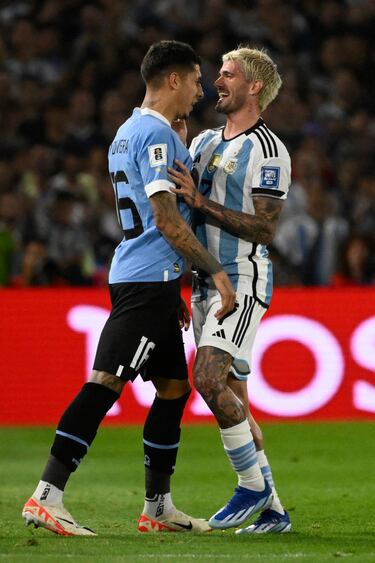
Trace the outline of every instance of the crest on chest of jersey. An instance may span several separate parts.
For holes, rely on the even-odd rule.
[[[228,174],[232,174],[236,171],[237,167],[237,159],[230,159],[225,163],[224,167],[224,171]]]
[[[215,169],[217,169],[220,163],[222,156],[222,155],[214,153],[211,158],[207,166],[207,170],[211,173],[215,171]]]

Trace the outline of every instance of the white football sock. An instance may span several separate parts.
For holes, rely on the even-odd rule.
[[[263,491],[265,487],[265,482],[260,468],[258,463],[256,451],[248,420],[247,419],[240,423],[230,428],[220,429],[221,436],[224,446],[227,455],[233,468],[236,472],[238,476],[238,484],[243,487],[257,491]]]
[[[54,505],[61,504],[63,500],[63,491],[59,489],[55,486],[45,481],[40,480],[38,485],[34,493],[33,492],[33,497],[37,499],[41,504],[50,505]]]
[[[270,508],[276,511],[281,514],[285,512],[281,503],[274,484],[272,473],[268,460],[265,454],[264,450],[258,450],[257,453],[258,462],[262,472],[264,479],[267,480],[272,489],[273,495],[273,500],[272,504]]]
[[[171,512],[174,507],[172,502],[171,493],[167,493],[163,494],[156,494],[152,499],[148,498],[145,498],[143,513],[145,513],[153,518],[164,518],[167,514]]]

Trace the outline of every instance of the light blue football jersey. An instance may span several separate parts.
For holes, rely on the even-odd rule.
[[[290,184],[291,172],[290,158],[286,147],[276,135],[268,129],[263,120],[259,119],[253,127],[227,141],[223,136],[223,128],[204,131],[192,141],[190,152],[194,162],[194,175],[199,184],[199,191],[210,199],[230,209],[248,214],[254,214],[253,196],[257,196],[286,199]],[[268,257],[267,247],[246,241],[224,229],[213,217],[198,212],[194,214],[194,227],[197,238],[219,261],[230,278],[235,288],[239,292],[254,296],[263,305],[268,307],[272,293],[272,264]],[[206,277],[193,298],[199,300],[205,297],[207,287],[212,287],[211,279]]]
[[[155,226],[151,204],[149,198],[158,192],[169,191],[174,185],[168,178],[167,166],[175,166],[174,160],[179,159],[191,170],[192,161],[188,151],[170,125],[167,119],[159,113],[147,108],[142,109],[136,108],[131,116],[118,130],[108,152],[109,170],[114,189],[119,222],[125,236],[115,250],[109,274],[109,283],[167,281],[180,277],[185,267],[184,259],[169,243]],[[183,218],[190,224],[191,213],[189,208],[182,199],[178,197],[177,205]]]

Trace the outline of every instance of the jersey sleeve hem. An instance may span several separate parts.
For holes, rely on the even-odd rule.
[[[286,194],[284,191],[275,189],[259,188],[252,188],[251,193],[252,196],[256,195],[260,195],[277,199],[281,199],[286,198]]]
[[[174,184],[167,180],[155,180],[145,186],[145,191],[148,198],[149,198],[156,193],[166,191],[172,193],[170,188],[175,188]]]

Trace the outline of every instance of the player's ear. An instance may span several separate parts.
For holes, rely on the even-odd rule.
[[[181,79],[178,73],[176,72],[171,72],[168,77],[168,82],[171,89],[175,90],[179,88],[181,83]]]
[[[249,91],[250,95],[258,95],[263,87],[263,81],[261,80],[255,79],[257,80],[252,80],[249,84]]]

